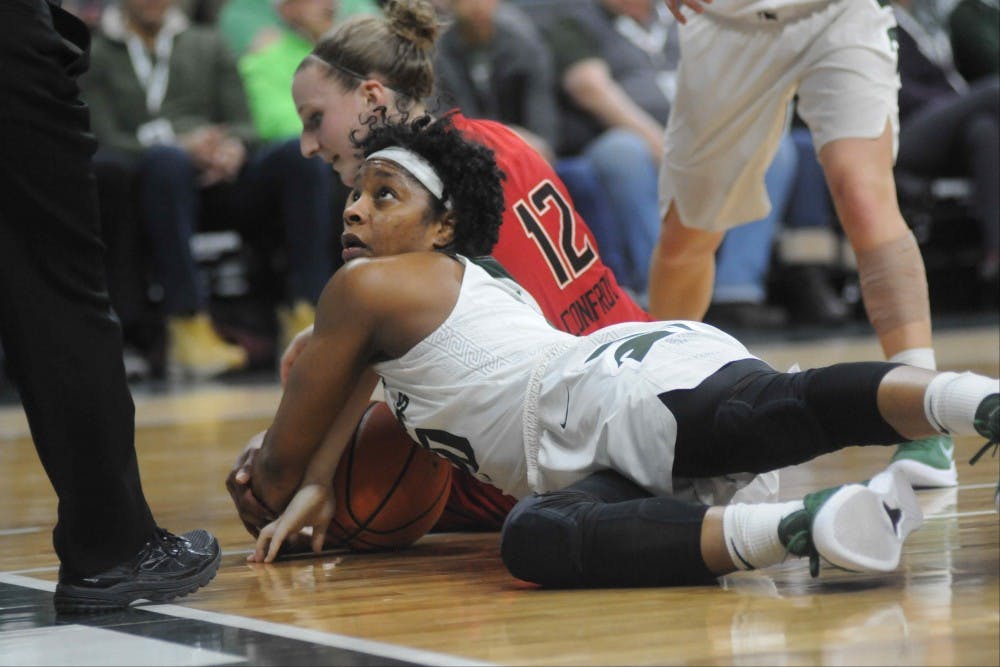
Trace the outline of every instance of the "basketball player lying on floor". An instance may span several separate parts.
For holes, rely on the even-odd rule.
[[[808,556],[815,574],[821,559],[849,570],[883,572],[897,567],[904,539],[922,520],[913,492],[897,472],[879,475],[866,485],[848,484],[787,503],[722,505],[755,474],[794,464],[854,444],[889,444],[938,432],[982,435],[994,443],[1000,430],[1000,382],[972,373],[941,373],[885,362],[839,364],[798,373],[780,373],[750,354],[740,342],[709,325],[684,321],[620,324],[580,338],[552,329],[524,293],[493,277],[472,259],[489,252],[496,239],[502,208],[501,176],[488,149],[466,141],[444,120],[419,119],[410,125],[384,123],[359,142],[365,159],[344,213],[344,226],[378,257],[353,261],[335,274],[320,299],[314,333],[293,367],[274,420],[265,437],[251,475],[255,495],[283,514],[261,530],[252,560],[271,562],[285,538],[311,526],[318,550],[333,512],[331,482],[349,434],[332,427],[336,415],[355,425],[371,395],[370,373],[380,377],[397,417],[410,434],[442,433],[473,474],[519,499],[500,534],[502,559],[515,577],[550,586],[705,584],[732,570],[765,567],[791,556]],[[633,484],[654,495],[636,500]]]
[[[499,168],[505,173],[503,222],[492,255],[537,302],[545,316],[558,328],[573,334],[588,333],[611,324],[651,319],[618,284],[612,271],[604,264],[586,221],[575,210],[567,189],[553,169],[530,145],[501,123],[454,114],[452,123],[467,136],[491,148]],[[392,0],[378,16],[365,16],[346,21],[318,42],[296,71],[292,93],[303,124],[301,142],[304,155],[325,159],[346,185],[352,186],[360,163],[350,142],[351,133],[363,133],[373,109],[386,109],[390,117],[406,113],[413,117],[426,113],[434,82],[434,46],[442,24],[433,3],[423,0]],[[446,507],[434,530],[498,530],[516,500],[460,470],[454,471]],[[274,516],[249,493],[249,466],[254,453],[252,441],[225,481],[243,522],[254,537]],[[282,384],[309,330],[290,345],[281,360]],[[345,261],[360,251],[347,247]]]

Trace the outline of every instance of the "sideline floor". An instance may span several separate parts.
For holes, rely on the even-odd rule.
[[[407,551],[378,554],[329,553],[261,567],[244,562],[251,543],[232,509],[222,481],[243,441],[267,425],[280,392],[272,382],[243,386],[209,385],[152,393],[136,392],[138,449],[146,494],[160,523],[176,532],[202,526],[217,533],[225,552],[219,575],[208,587],[174,605],[140,605],[115,615],[57,618],[50,601],[58,566],[49,542],[56,502],[31,445],[22,411],[16,406],[0,408],[0,466],[5,470],[0,503],[0,665],[62,664],[195,665],[252,664],[522,664],[526,665],[681,664],[938,664],[999,665],[1000,653],[1000,528],[993,501],[998,475],[998,459],[987,457],[971,468],[967,462],[981,440],[967,437],[956,442],[960,487],[918,493],[927,516],[925,525],[909,539],[898,571],[885,575],[856,575],[827,568],[813,580],[804,561],[791,561],[767,571],[730,575],[718,587],[581,591],[543,591],[511,579],[499,560],[496,534],[430,535]],[[890,449],[851,448],[781,472],[782,497],[791,498],[824,486],[866,478],[885,465]],[[749,347],[778,368],[881,357],[873,338],[853,336],[788,343],[763,342]],[[1000,370],[1000,334],[994,324],[936,333],[940,367],[996,373]]]

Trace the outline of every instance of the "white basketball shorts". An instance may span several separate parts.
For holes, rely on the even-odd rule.
[[[837,0],[817,10],[786,20],[744,18],[736,19],[705,14],[692,17],[680,30],[682,56],[678,74],[678,93],[668,122],[659,188],[661,216],[673,201],[686,227],[718,231],[761,218],[771,210],[763,179],[787,124],[789,104],[798,95],[798,113],[812,131],[816,151],[832,140],[847,138],[878,138],[889,122],[894,133],[894,153],[898,131],[898,94],[897,47],[892,33],[896,23],[890,6],[883,7],[875,0]]]

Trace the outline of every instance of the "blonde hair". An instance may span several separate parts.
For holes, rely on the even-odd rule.
[[[311,62],[320,61],[329,67],[330,75],[338,80],[348,90],[354,90],[364,78],[376,78],[396,93],[399,103],[406,106],[422,101],[430,95],[434,86],[433,58],[436,40],[442,27],[433,5],[427,0],[390,0],[385,7],[383,16],[359,16],[347,21],[319,41],[300,68]]]

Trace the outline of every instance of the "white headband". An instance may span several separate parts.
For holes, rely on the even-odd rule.
[[[432,193],[437,199],[442,200],[443,196],[443,183],[431,164],[421,156],[407,149],[395,146],[391,146],[375,152],[368,156],[365,160],[382,159],[390,161],[403,168]],[[445,202],[446,207],[449,202]]]

